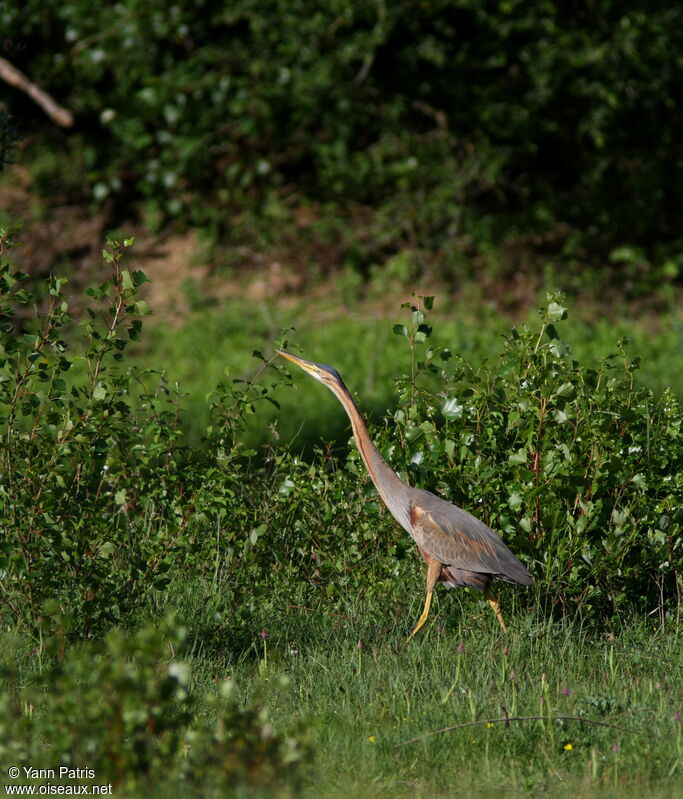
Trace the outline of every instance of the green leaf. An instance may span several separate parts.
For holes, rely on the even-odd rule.
[[[561,385],[556,392],[558,396],[568,400],[573,399],[576,395],[576,387],[570,382],[566,382]]]
[[[508,463],[513,464],[521,464],[526,463],[527,459],[527,453],[525,448],[520,448],[514,453],[510,455],[508,459]]]
[[[567,309],[558,303],[554,301],[549,303],[547,310],[547,317],[549,320],[554,322],[566,319],[567,315]]]
[[[103,558],[107,558],[115,552],[116,548],[115,544],[110,541],[105,541],[100,545],[99,550],[99,556]]]
[[[406,440],[411,443],[418,439],[424,435],[424,431],[418,426],[411,426],[406,429],[405,434]]]
[[[393,333],[400,336],[407,337],[407,326],[399,324],[395,324],[393,327]]]
[[[122,270],[121,274],[122,286],[124,290],[128,291],[133,290],[134,286],[133,280],[129,271],[127,270]]]
[[[648,486],[647,485],[647,481],[645,475],[642,473],[636,473],[631,479],[634,484],[642,491],[646,491]]]
[[[521,495],[517,492],[514,492],[509,495],[508,500],[508,506],[513,510],[518,510],[522,507],[523,499]]]
[[[555,339],[549,346],[550,351],[556,358],[560,359],[565,357],[569,354],[569,349],[565,343],[559,339]]]
[[[249,535],[249,539],[252,545],[256,544],[258,538],[266,532],[267,528],[266,524],[262,522],[262,524],[255,528],[251,530]]]
[[[132,277],[135,287],[139,287],[141,285],[145,283],[150,282],[148,278],[145,273],[141,270],[137,270],[132,273]]]
[[[454,419],[459,418],[463,415],[464,407],[460,402],[457,397],[451,397],[446,399],[442,406],[441,411],[442,415],[447,419]]]

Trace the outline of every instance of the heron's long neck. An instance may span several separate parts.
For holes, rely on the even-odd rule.
[[[345,387],[334,392],[344,407],[351,422],[355,442],[369,474],[382,499],[394,517],[406,530],[410,532],[409,508],[406,502],[401,501],[407,487],[385,461],[371,439],[364,419],[350,392]]]

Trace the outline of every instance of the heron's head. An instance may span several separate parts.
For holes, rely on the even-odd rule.
[[[281,350],[276,350],[280,355],[298,366],[317,380],[331,388],[344,385],[340,375],[335,369],[329,366],[308,361]]]

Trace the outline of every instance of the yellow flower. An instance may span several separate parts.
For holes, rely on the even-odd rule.
[[[376,739],[374,735],[372,735],[367,738],[367,739],[369,742],[373,743],[377,740]]]
[[[568,743],[564,745],[564,750],[566,751],[570,751],[573,749],[573,745],[570,743]]]
[[[488,729],[490,729],[494,727],[494,724],[490,722],[488,722],[486,726],[487,726]]]

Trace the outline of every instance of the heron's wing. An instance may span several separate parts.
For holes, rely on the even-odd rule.
[[[465,511],[428,492],[419,492],[423,495],[411,507],[410,516],[415,540],[424,551],[444,564],[453,566],[459,569],[490,574],[516,583],[528,585],[532,582],[531,575],[494,532],[488,526]]]

